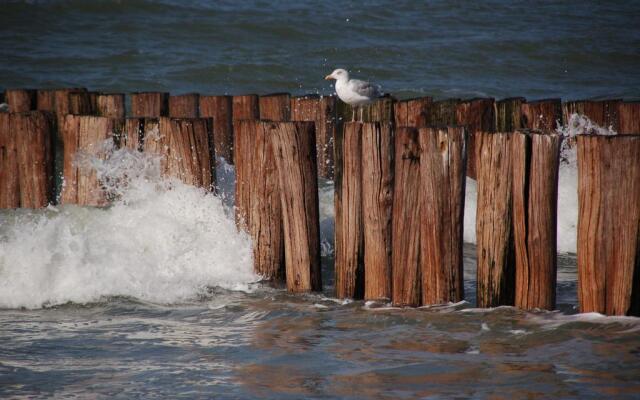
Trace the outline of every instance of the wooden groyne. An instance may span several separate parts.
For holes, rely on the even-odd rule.
[[[579,185],[578,268],[580,310],[619,315],[640,315],[640,103],[618,100],[578,101],[476,98],[433,101],[430,97],[398,101],[388,96],[366,107],[353,108],[330,96],[292,96],[287,93],[264,95],[174,95],[164,92],[141,92],[126,94],[92,92],[82,87],[50,90],[11,89],[1,95],[11,111],[0,113],[0,208],[39,208],[53,203],[103,206],[112,201],[107,185],[90,169],[78,162],[77,155],[104,157],[104,140],[111,140],[115,146],[160,155],[162,173],[214,193],[216,189],[216,161],[222,158],[236,167],[236,224],[252,238],[255,271],[268,280],[285,284],[292,293],[321,290],[318,178],[333,179],[335,191],[335,289],[337,297],[387,301],[399,306],[433,305],[464,300],[462,243],[466,176],[477,180],[477,306],[511,305],[524,309],[554,309],[557,274],[556,239],[558,204],[558,175],[562,137],[555,129],[568,123],[573,114],[582,114],[598,125],[616,130],[617,135],[580,135],[577,140]],[[64,184],[56,193],[54,163],[58,153]]]

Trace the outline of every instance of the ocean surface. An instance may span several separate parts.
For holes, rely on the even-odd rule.
[[[575,154],[568,152],[561,168],[559,194],[557,312],[524,312],[513,308],[475,309],[475,183],[468,179],[465,215],[465,302],[420,309],[396,309],[387,304],[335,300],[333,288],[333,182],[320,181],[320,199],[324,292],[299,296],[262,284],[252,270],[250,239],[235,229],[233,211],[234,168],[221,162],[218,170],[220,197],[161,177],[154,156],[112,150],[109,158],[88,163],[115,185],[109,188],[118,201],[104,209],[52,205],[44,210],[0,210],[0,398],[550,398],[640,398],[640,318],[577,314],[575,241],[577,217]],[[611,98],[640,99],[640,2],[414,1],[383,2],[305,1],[37,1],[0,1],[0,88],[49,88],[85,86],[92,90],[123,92],[150,90],[220,94],[288,92],[295,94],[333,92],[329,83],[321,79],[336,67],[348,68],[357,78],[370,79],[398,97],[428,96],[444,97]]]

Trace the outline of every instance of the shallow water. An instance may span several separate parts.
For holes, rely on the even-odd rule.
[[[640,319],[576,314],[576,176],[571,153],[560,171],[557,312],[524,312],[506,307],[489,310],[475,310],[475,188],[468,180],[465,216],[465,303],[430,308],[394,309],[384,304],[339,301],[333,298],[333,194],[330,182],[321,182],[320,198],[324,293],[295,297],[280,289],[261,286],[252,271],[248,238],[235,232],[232,216],[233,168],[221,164],[218,174],[223,201],[193,188],[160,179],[151,160],[120,153],[105,164],[93,165],[102,172],[131,180],[127,186],[113,188],[119,200],[106,210],[57,206],[44,211],[0,211],[0,397],[91,397],[360,398],[469,397],[636,398],[640,396]],[[589,0],[579,4],[496,0],[474,4],[453,1],[413,2],[370,2],[367,8],[355,2],[250,2],[106,1],[4,1],[0,7],[0,87],[45,87],[82,86],[105,91],[160,90],[208,93],[331,92],[322,77],[339,65],[381,84],[385,90],[400,96],[509,96],[581,98],[640,97],[640,27],[637,1],[604,4]]]

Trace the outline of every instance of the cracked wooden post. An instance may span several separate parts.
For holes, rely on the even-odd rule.
[[[0,208],[40,208],[45,207],[53,201],[53,149],[54,119],[51,113],[40,112],[26,112],[22,113],[0,113]]]
[[[418,129],[411,127],[401,127],[396,130],[395,143],[394,191],[392,225],[392,303],[397,306],[419,306],[421,299],[421,282],[419,253],[420,243],[420,226],[417,222],[420,218],[419,186],[420,182],[420,152],[418,134]]]
[[[32,89],[7,89],[5,92],[5,100],[9,107],[9,112],[27,112],[32,110],[36,110],[37,106],[37,95],[36,90]]]
[[[251,198],[251,185],[253,153],[253,144],[255,140],[256,120],[249,120],[245,119],[234,122],[234,158],[236,174],[235,193],[235,221],[238,228],[249,233],[250,220]]]
[[[513,169],[513,202],[512,206],[513,236],[515,251],[515,306],[525,310],[538,309],[554,310],[556,295],[557,248],[556,244],[559,158],[561,139],[559,135],[549,132],[518,132],[513,135],[512,143]]]
[[[608,315],[640,315],[640,162],[640,135],[587,136],[580,134],[577,138],[578,168],[578,193],[579,205],[577,250],[578,264],[578,295],[581,312],[596,312]]]
[[[259,112],[261,120],[274,121],[291,121],[291,96],[287,93],[276,93],[274,94],[265,95],[259,97]]]
[[[529,129],[554,132],[562,122],[562,104],[560,99],[546,99],[535,101],[522,103],[521,108],[521,128]]]
[[[199,118],[199,94],[195,93],[189,93],[187,94],[169,96],[169,116],[173,118]]]
[[[232,107],[232,97],[224,95],[216,96],[205,96],[201,95],[199,101],[200,117],[213,118],[214,124],[214,146],[216,155],[223,158],[229,164],[233,164],[233,130]]]
[[[476,131],[491,132],[495,132],[495,100],[492,98],[474,98],[476,99],[465,100],[458,103],[455,110],[456,116],[456,125],[467,127],[468,137],[466,146],[468,150],[467,165],[467,175],[475,180],[476,174],[475,145],[474,137]]]
[[[130,94],[131,102],[131,117],[160,117],[169,115],[169,93],[163,92],[135,92]]]
[[[515,97],[511,98],[506,98],[495,102],[495,115],[496,119],[495,128],[495,132],[512,132],[522,128],[521,113],[521,105],[526,102],[526,99],[522,97]]]
[[[409,126],[412,127],[422,127],[428,125],[429,123],[430,108],[433,102],[432,97],[424,97],[398,101],[395,105],[394,115],[395,117],[395,127],[401,127]]]
[[[420,265],[422,305],[430,305],[461,301],[464,297],[463,272],[463,225],[466,173],[466,150],[467,134],[464,127],[450,127],[446,128],[423,128],[419,129],[420,157],[420,178],[418,199],[420,212]]]
[[[619,120],[618,127],[618,134],[640,134],[640,101],[636,101],[634,102],[621,102],[619,105],[618,116]]]
[[[318,198],[314,124],[310,122],[276,122],[268,124],[275,158],[280,187],[280,192],[283,218],[286,274],[287,287],[290,292],[299,292],[318,291],[322,290],[320,256],[319,209]]]
[[[212,160],[209,143],[209,139],[211,128],[210,120],[201,118],[178,119],[174,118],[161,117],[159,127],[161,140],[164,142],[163,155],[166,159],[166,175],[180,179],[185,184],[212,190],[216,178],[212,173]]]

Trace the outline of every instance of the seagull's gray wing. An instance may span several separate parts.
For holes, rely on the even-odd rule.
[[[377,98],[382,96],[382,94],[379,87],[368,82],[360,80],[352,79],[349,82],[352,90],[358,94],[370,98]]]

